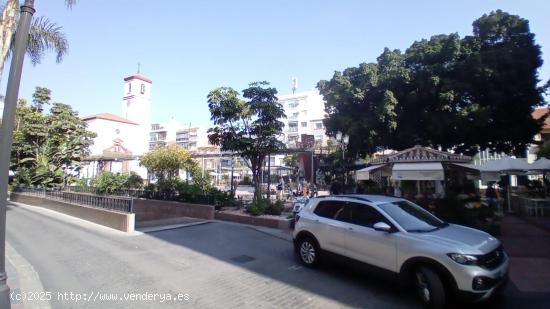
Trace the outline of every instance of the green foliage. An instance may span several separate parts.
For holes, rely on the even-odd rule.
[[[126,179],[124,183],[124,188],[131,189],[141,189],[143,186],[143,182],[144,184],[143,178],[135,172],[131,171],[126,177]]]
[[[198,174],[198,164],[192,158],[190,153],[182,147],[178,145],[168,145],[167,147],[159,146],[142,156],[140,160],[140,166],[146,167],[148,171],[154,173],[159,180],[172,180],[176,177],[179,170],[182,169],[193,172],[191,174]]]
[[[272,215],[281,215],[284,209],[284,203],[280,200],[275,201],[277,202],[272,203],[266,199],[258,199],[251,204],[247,207],[247,211],[250,215],[254,216],[265,215],[263,214]]]
[[[281,215],[284,209],[284,204],[281,200],[277,200],[273,203],[269,203],[265,211],[265,214],[272,215]]]
[[[79,178],[81,179],[77,179],[75,185],[77,187],[89,187],[87,186],[91,184],[91,179],[85,178]]]
[[[269,204],[267,200],[263,199],[256,199],[258,200],[254,200],[252,204],[247,207],[247,211],[250,215],[255,216],[264,215]]]
[[[68,51],[68,41],[65,34],[61,30],[63,28],[52,22],[48,18],[42,17],[33,18],[29,34],[28,43],[26,52],[30,57],[32,63],[36,65],[40,63],[46,51],[53,50],[56,54],[56,60],[59,64]]]
[[[538,87],[538,70],[542,64],[540,47],[535,42],[527,20],[498,10],[482,16],[473,23],[473,35],[460,38],[458,34],[440,35],[415,42],[404,52],[385,49],[375,63],[365,63],[335,73],[332,79],[320,81],[318,87],[326,102],[327,117],[324,121],[328,134],[333,136],[339,131],[350,136],[348,148],[352,156],[373,153],[381,148],[404,149],[418,144],[472,154],[481,149],[510,153],[522,153],[543,124],[530,116],[533,108],[544,103],[542,96],[545,87]]]
[[[228,87],[217,88],[208,93],[208,102],[211,118],[214,123],[215,127],[208,129],[209,141],[213,144],[221,146],[221,150],[226,151],[238,152],[244,158],[250,161],[255,187],[254,200],[261,198],[260,174],[266,156],[284,148],[284,144],[278,139],[282,132],[284,125],[279,119],[286,117],[282,105],[276,100],[277,89],[269,87],[267,82],[250,83],[249,88],[243,90],[242,97],[246,100],[241,100],[237,91]]]
[[[95,133],[88,131],[86,123],[79,118],[77,113],[69,105],[58,103],[53,103],[49,114],[43,114],[40,109],[27,106],[25,100],[20,100],[17,107],[10,168],[15,172],[14,183],[19,184],[38,186],[53,187],[62,186],[71,181],[71,175],[76,175],[80,168],[80,160],[89,153],[89,147],[93,141]],[[49,101],[44,99],[41,94],[36,94],[36,98],[41,97],[38,104],[45,104]]]
[[[113,173],[106,171],[104,171],[94,178],[91,182],[92,186],[94,186],[99,194],[111,194],[123,188],[127,180],[127,176],[119,173]]]
[[[51,100],[51,90],[47,88],[36,86],[35,91],[32,96],[33,96],[33,106],[37,111],[42,112],[43,108],[43,105],[49,105]]]

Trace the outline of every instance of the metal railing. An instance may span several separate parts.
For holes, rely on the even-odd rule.
[[[53,200],[63,201],[68,203],[88,206],[92,207],[129,213],[133,213],[133,197],[127,197],[100,196],[86,193],[80,193],[40,188],[18,187],[14,187],[13,192],[25,195],[35,196]]]

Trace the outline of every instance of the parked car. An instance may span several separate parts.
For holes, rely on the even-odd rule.
[[[490,298],[508,279],[509,259],[500,242],[489,234],[472,228],[446,223],[414,203],[401,198],[375,195],[340,195],[312,198],[297,216],[293,235],[295,249],[299,259],[306,266],[312,267],[317,265],[325,253],[331,253],[358,261],[391,273],[402,282],[414,287],[423,302],[431,307],[442,307],[448,298],[454,295],[466,296],[473,300],[482,300]]]
[[[298,197],[295,201],[292,208],[292,211],[295,217],[298,213],[299,213],[309,200],[304,197]]]

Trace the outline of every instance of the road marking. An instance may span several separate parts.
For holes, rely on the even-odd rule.
[[[302,269],[302,266],[292,265],[294,266],[292,266],[287,269],[294,271],[296,271]]]
[[[44,295],[44,288],[38,274],[30,263],[22,256],[6,241],[6,257],[16,270],[20,285],[20,292],[31,292],[37,295]],[[51,309],[50,301],[45,300],[35,300],[30,302],[25,299],[23,299],[24,308],[29,309]]]

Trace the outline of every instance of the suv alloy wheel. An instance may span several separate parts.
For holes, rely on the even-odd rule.
[[[416,269],[414,276],[414,282],[417,293],[423,303],[427,305],[432,308],[442,308],[445,303],[445,290],[442,282],[438,274],[430,268],[425,266],[421,266]]]
[[[300,260],[305,266],[310,267],[314,267],[318,265],[320,251],[316,241],[309,237],[301,237],[298,242],[298,248],[297,246],[298,253]]]

